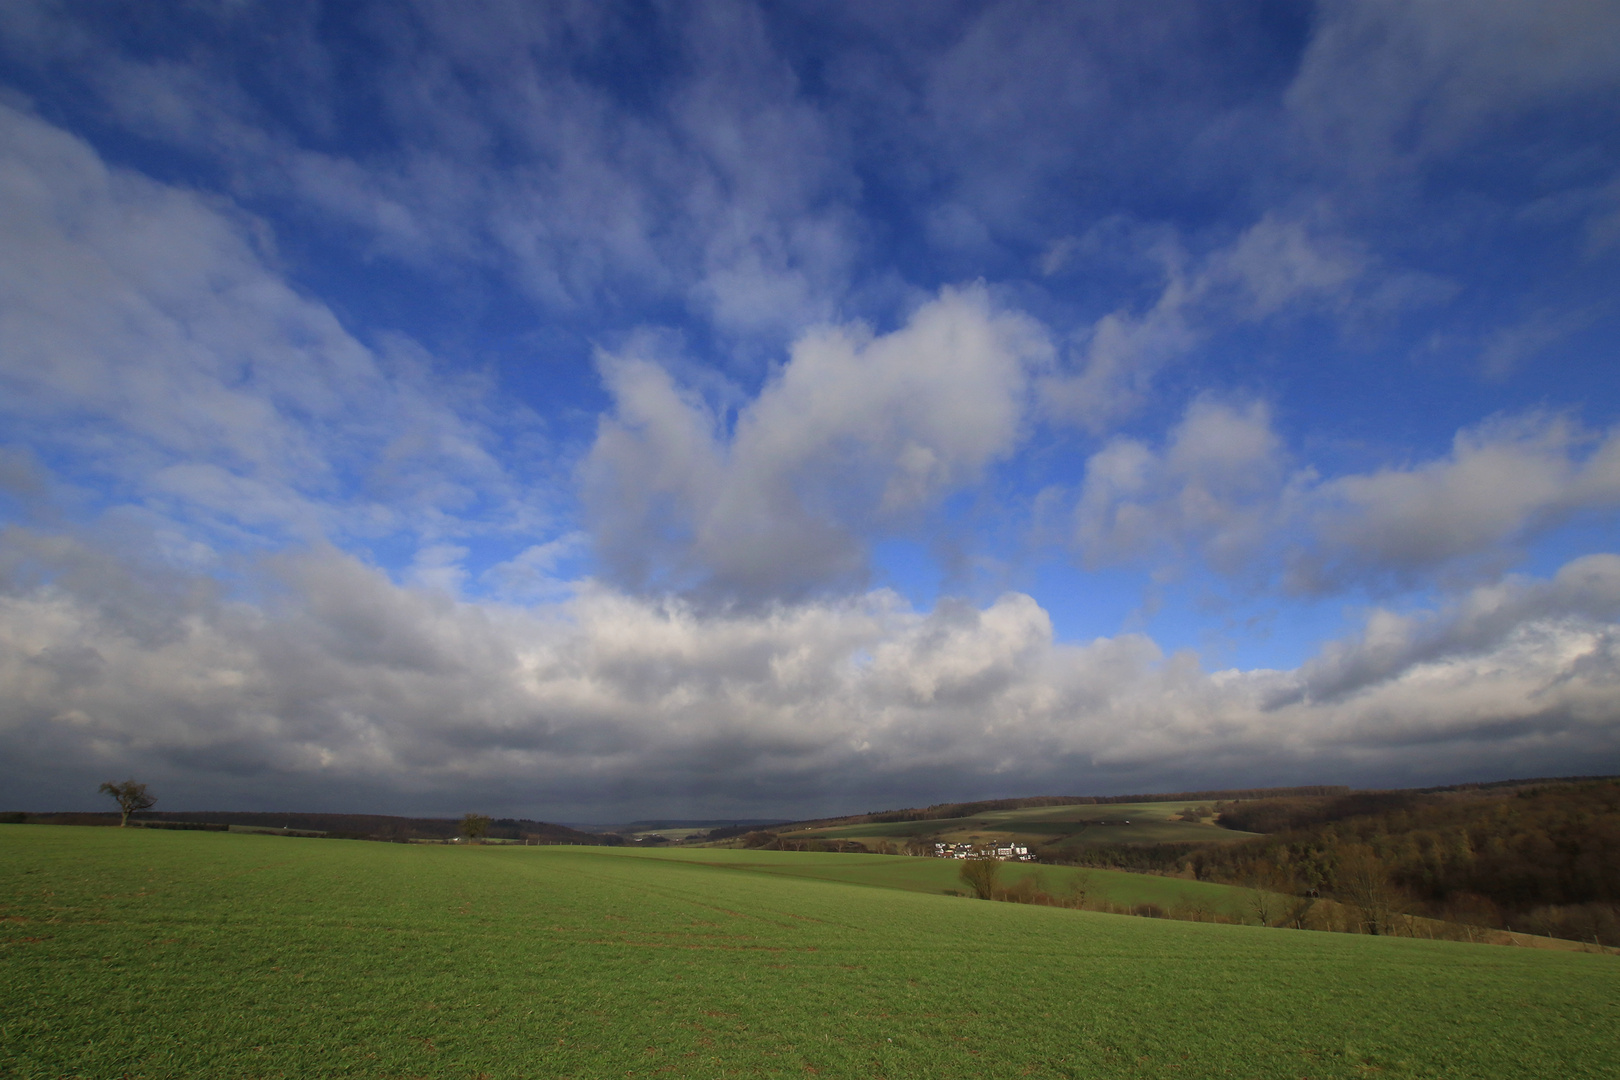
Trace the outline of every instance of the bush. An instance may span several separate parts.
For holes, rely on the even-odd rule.
[[[959,875],[964,884],[968,885],[977,898],[987,900],[995,898],[1002,862],[994,858],[975,857],[965,860]]]
[[[1529,924],[1533,932],[1546,936],[1586,942],[1602,946],[1620,946],[1620,906],[1598,903],[1574,905],[1549,905],[1536,908],[1530,913]]]

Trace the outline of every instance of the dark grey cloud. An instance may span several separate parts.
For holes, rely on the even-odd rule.
[[[43,791],[32,762],[49,762],[53,791],[93,790],[93,776],[138,773],[191,802],[232,790],[235,804],[272,805],[295,796],[354,807],[362,793],[388,792],[389,805],[442,806],[474,799],[509,810],[578,819],[672,800],[707,811],[812,812],[833,799],[888,802],[898,792],[1119,786],[1131,777],[1176,776],[1222,784],[1237,776],[1416,774],[1412,748],[1432,747],[1431,776],[1468,765],[1498,775],[1533,759],[1569,772],[1616,758],[1616,619],[1620,617],[1620,558],[1600,555],[1573,562],[1549,582],[1515,581],[1476,592],[1430,616],[1374,612],[1363,630],[1295,671],[1204,672],[1192,654],[1165,655],[1147,638],[1129,635],[1073,646],[1054,641],[1049,617],[1031,597],[1012,593],[985,607],[946,603],[923,615],[886,592],[722,614],[582,583],[572,600],[539,608],[507,607],[399,585],[349,556],[330,549],[277,557],[256,571],[266,601],[250,602],[205,585],[166,599],[170,632],[151,635],[135,616],[146,567],[129,561],[119,574],[8,576],[0,593],[0,759],[8,792]],[[16,529],[0,540],[40,561],[69,548]]]

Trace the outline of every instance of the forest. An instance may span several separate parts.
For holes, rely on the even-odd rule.
[[[1611,946],[1620,945],[1620,779],[1608,779],[1426,790],[1286,796],[1224,801],[1183,811],[1188,817],[1214,814],[1217,825],[1266,835],[1225,845],[1142,845],[1041,852],[1048,859],[1183,874],[1203,880],[1291,894],[1304,900],[1333,899],[1359,912],[1364,933],[1390,932],[1402,916],[1418,916],[1485,928],[1524,931]]]

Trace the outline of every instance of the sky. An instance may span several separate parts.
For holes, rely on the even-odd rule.
[[[141,779],[167,808],[510,815],[589,823],[648,817],[802,817],[974,798],[1330,783],[1383,787],[1620,771],[1620,11],[1608,0],[1164,4],[195,0],[171,4],[8,0],[0,20],[0,809],[95,809],[101,780]]]

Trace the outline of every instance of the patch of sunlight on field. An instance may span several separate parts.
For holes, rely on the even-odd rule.
[[[626,853],[627,857],[666,859],[701,863],[721,868],[946,895],[966,890],[960,878],[962,864],[958,860],[862,854],[804,853],[738,849],[656,849]],[[1240,916],[1246,912],[1249,890],[1205,882],[1112,870],[1007,863],[1003,868],[1001,883],[1008,886],[1032,876],[1043,890],[1056,896],[1074,895],[1081,890],[1089,899],[1130,906],[1152,904],[1168,910],[1183,905],[1199,905],[1212,913]]]
[[[1189,804],[1184,801],[1119,804],[1085,804],[992,810],[966,817],[900,822],[861,822],[794,831],[786,834],[795,837],[858,840],[868,844],[886,840],[898,845],[913,837],[933,837],[946,842],[1010,840],[1043,845],[1064,840],[1089,844],[1186,842],[1191,843],[1232,842],[1248,838],[1256,834],[1217,827],[1210,823],[1173,820]]]
[[[1620,969],[1614,957],[1165,921],[978,901],[787,874],[797,859],[819,867],[826,856],[744,852],[626,853],[617,849],[423,846],[225,834],[0,825],[0,1072],[9,1077],[598,1077],[657,1076],[1119,1077],[1610,1076],[1620,1047]]]

